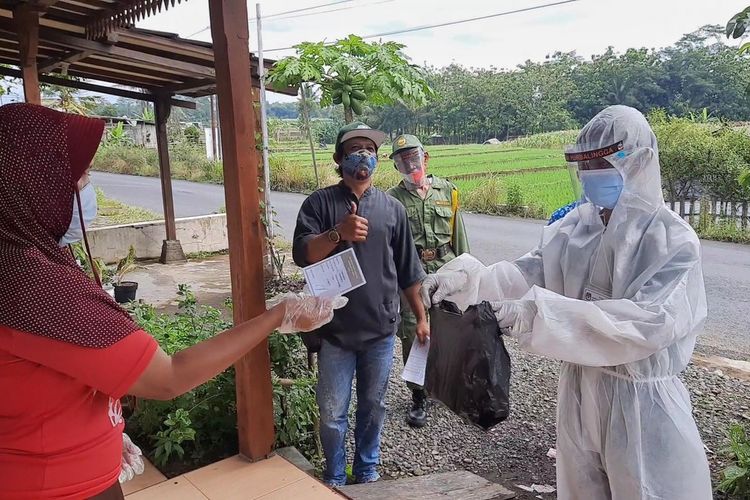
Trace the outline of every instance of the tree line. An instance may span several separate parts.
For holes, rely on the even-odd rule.
[[[428,68],[426,77],[433,91],[426,105],[415,108],[397,104],[389,106],[371,107],[365,118],[368,123],[392,134],[413,133],[423,138],[437,134],[450,143],[482,142],[493,137],[503,139],[544,132],[580,127],[604,107],[614,104],[626,104],[647,113],[658,108],[676,116],[687,116],[708,113],[714,117],[731,121],[750,121],[750,58],[737,52],[736,48],[725,44],[724,27],[708,25],[683,36],[675,45],[661,49],[631,49],[618,54],[612,48],[587,60],[573,53],[554,53],[541,62],[529,61],[512,70],[467,68],[456,64],[443,68]]]

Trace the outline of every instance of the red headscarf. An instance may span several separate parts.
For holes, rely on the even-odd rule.
[[[76,184],[89,165],[97,149],[103,132],[104,124],[101,120],[63,113],[39,106],[26,104],[11,104],[0,107],[0,325],[86,347],[99,348],[108,347],[139,328],[120,307],[80,269],[66,248],[61,248],[57,243],[70,226]]]

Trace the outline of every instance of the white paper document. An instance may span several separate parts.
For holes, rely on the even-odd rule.
[[[332,297],[341,296],[367,283],[355,253],[351,247],[341,252],[303,269],[303,273],[311,293],[313,296]]]
[[[421,344],[416,337],[413,343],[405,366],[401,376],[403,380],[413,383],[420,386],[424,386],[425,375],[430,343],[428,338],[425,344]]]

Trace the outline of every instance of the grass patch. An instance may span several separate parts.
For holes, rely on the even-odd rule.
[[[579,130],[567,130],[538,134],[526,137],[523,137],[503,143],[506,147],[541,148],[561,150],[567,145],[575,143],[579,133]]]
[[[149,210],[138,207],[133,207],[112,199],[106,197],[101,189],[96,188],[98,211],[97,218],[93,225],[96,227],[101,227],[113,225],[129,224],[139,222],[162,220],[161,216]]]
[[[746,244],[750,243],[750,230],[738,227],[736,221],[727,219],[729,220],[720,221],[716,223],[700,224],[695,227],[696,232],[700,238],[704,239],[736,243],[742,243]]]
[[[122,174],[152,177],[158,177],[159,173],[158,155],[156,150],[120,144],[104,144],[97,152],[92,165],[93,170]],[[223,170],[222,163],[207,159],[205,152],[201,146],[184,142],[169,146],[172,178],[176,179],[210,183],[223,183]]]
[[[503,213],[514,213],[541,218],[548,218],[553,211],[573,201],[575,198],[567,169],[561,169],[552,171],[538,172],[533,172],[454,181],[461,193],[462,205],[469,211],[494,214]]]

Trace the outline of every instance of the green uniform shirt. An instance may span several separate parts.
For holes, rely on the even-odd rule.
[[[442,257],[428,262],[421,262],[426,273],[434,273],[443,265],[461,254],[469,252],[469,247],[464,224],[459,210],[453,218],[453,208],[452,193],[458,188],[449,181],[430,175],[431,187],[425,199],[421,198],[418,193],[406,189],[403,181],[396,186],[388,190],[388,194],[400,201],[405,207],[415,245],[420,249],[435,249],[449,243],[453,251]]]

